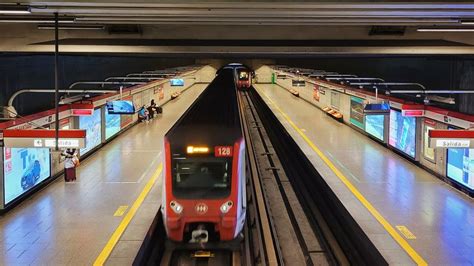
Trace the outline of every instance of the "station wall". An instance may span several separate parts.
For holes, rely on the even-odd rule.
[[[405,57],[398,56],[346,57],[331,57],[327,56],[308,59],[303,58],[293,59],[288,59],[284,58],[276,59],[276,64],[302,68],[321,69],[328,71],[335,71],[342,74],[353,74],[362,77],[372,77],[381,78],[388,82],[392,81],[397,82],[414,82],[422,84],[428,89],[433,90],[474,90],[474,57],[470,56],[403,56]],[[457,105],[444,107],[457,111],[470,114],[474,114],[473,95],[456,96]]]

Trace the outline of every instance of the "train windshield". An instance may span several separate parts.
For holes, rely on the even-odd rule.
[[[239,80],[247,80],[249,76],[248,77],[248,72],[244,71],[241,71],[239,74]]]
[[[208,199],[224,198],[230,195],[231,189],[231,174],[232,158],[195,157],[190,158],[174,158],[172,172],[173,181],[172,188],[174,196],[178,198],[189,199],[193,199],[197,198]]]

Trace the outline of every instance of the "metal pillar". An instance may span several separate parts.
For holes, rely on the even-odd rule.
[[[58,144],[59,146],[58,138],[59,140],[59,102],[58,104],[59,98],[59,82],[58,61],[59,46],[59,42],[58,37],[59,39],[58,16],[58,12],[54,13],[55,17],[55,61],[54,65],[55,73],[55,92],[54,96],[55,110],[55,150],[58,151],[59,149]]]

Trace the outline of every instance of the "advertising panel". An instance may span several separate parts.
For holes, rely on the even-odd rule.
[[[108,139],[119,132],[121,128],[120,123],[121,120],[121,116],[116,114],[110,114],[106,108],[105,119],[105,138]]]
[[[129,125],[133,120],[133,115],[122,115],[121,118],[120,122],[120,126],[122,129]],[[128,101],[132,101],[132,96],[126,96],[128,97],[124,97],[123,100]]]
[[[465,149],[458,148],[454,149],[447,149],[447,177],[451,179],[472,190],[474,190],[474,149]],[[452,127],[448,127],[448,129],[457,129]]]
[[[366,115],[365,118],[365,131],[371,135],[372,136],[382,141],[384,141],[384,129],[385,115]]]
[[[426,124],[424,125],[423,138],[423,153],[425,158],[429,160],[434,162],[435,158],[435,149],[429,147],[430,140],[429,135],[429,130],[431,130],[435,129],[435,128]]]
[[[109,114],[134,114],[135,112],[135,108],[132,101],[124,100],[117,100],[113,101],[110,101],[106,103],[106,108]]]
[[[5,205],[17,198],[49,177],[50,177],[50,154],[48,148],[4,148],[4,185]]]
[[[158,95],[158,100],[160,100],[164,99],[164,89],[162,85],[157,86],[156,89],[155,87],[153,91],[155,92],[153,93]]]
[[[81,155],[86,153],[101,143],[101,109],[95,109],[92,116],[83,116],[79,117],[79,129],[82,129],[86,130],[86,147],[80,150]]]
[[[448,149],[447,164],[447,176],[457,182],[464,186],[468,187],[469,189],[474,190],[474,149]]]
[[[392,109],[390,112],[390,121],[389,140],[389,144],[399,150],[411,157],[415,158],[416,144],[416,117],[408,117],[402,116],[401,112]]]
[[[313,92],[313,99],[319,102],[320,100],[319,90],[319,86],[318,85],[314,85]]]
[[[184,86],[184,79],[180,78],[176,78],[174,79],[170,79],[170,85],[173,86]]]
[[[351,100],[350,121],[352,124],[362,129],[364,129],[364,99],[352,96]]]

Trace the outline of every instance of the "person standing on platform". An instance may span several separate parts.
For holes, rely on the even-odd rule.
[[[154,117],[154,115],[156,107],[156,102],[155,104],[154,99],[152,99],[150,105],[147,109],[149,114],[149,120],[152,120]]]
[[[65,172],[64,170],[65,181],[68,182],[75,181],[76,179],[76,172],[75,168],[79,165],[79,162],[76,151],[75,149],[69,149],[68,147],[68,149],[64,151],[62,155],[65,157],[64,164]]]

